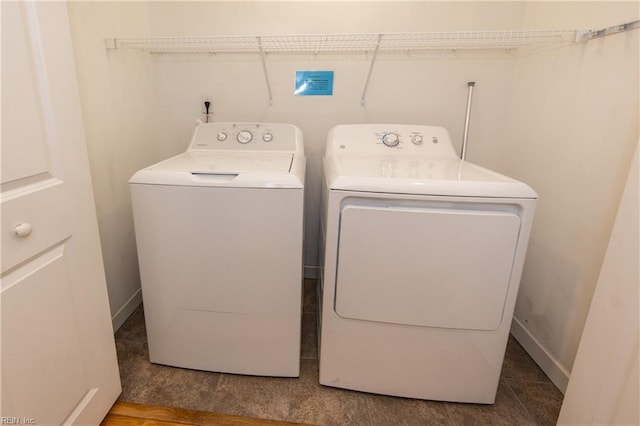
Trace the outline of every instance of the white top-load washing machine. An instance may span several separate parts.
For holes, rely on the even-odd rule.
[[[131,178],[130,183],[150,357],[151,362],[194,369],[245,374],[294,377],[299,375],[302,278],[303,194],[305,163],[302,132],[294,125],[269,123],[208,123],[199,125],[186,152],[139,171]]]
[[[446,129],[430,125],[338,125],[329,134],[325,154],[323,183],[320,299],[320,382],[325,385],[383,394],[425,399],[482,403],[494,402],[534,212],[537,195],[528,185],[457,158]]]

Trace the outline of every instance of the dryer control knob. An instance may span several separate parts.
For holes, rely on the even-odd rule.
[[[382,136],[382,140],[383,144],[389,147],[394,147],[398,145],[400,141],[399,138],[398,134],[394,133],[386,133]]]
[[[421,145],[423,142],[423,136],[419,134],[415,134],[417,135],[413,135],[411,138],[412,143],[416,145]]]
[[[237,137],[237,141],[242,144],[250,143],[253,138],[253,136],[251,132],[247,130],[243,130],[238,133]]]
[[[266,142],[271,142],[273,139],[273,135],[270,133],[265,133],[263,136],[263,141]]]
[[[217,135],[217,140],[221,142],[226,140],[227,138],[227,134],[224,132],[219,132]]]

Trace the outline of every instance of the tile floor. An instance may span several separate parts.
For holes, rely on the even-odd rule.
[[[494,405],[479,405],[416,400],[376,395],[321,386],[318,382],[318,358],[316,331],[315,281],[306,280],[303,316],[301,360],[301,373],[299,378],[273,378],[235,375],[182,369],[149,363],[143,310],[140,306],[115,334],[123,391],[118,401],[141,403],[321,425],[502,425],[555,425],[562,402],[562,395],[513,338],[509,340],[496,401]]]

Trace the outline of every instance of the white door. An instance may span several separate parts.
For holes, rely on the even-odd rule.
[[[65,2],[1,2],[2,98],[1,202],[1,339],[2,421],[24,424],[99,424],[121,391],[107,295],[73,59],[66,6]]]
[[[640,189],[639,152],[637,147],[622,197],[578,349],[557,425],[640,425],[640,420],[640,270],[639,266],[640,250],[638,239],[640,232]]]

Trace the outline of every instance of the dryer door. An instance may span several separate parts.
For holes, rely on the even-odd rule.
[[[457,209],[453,203],[443,208],[435,204],[422,207],[386,206],[344,205],[341,212],[336,287],[335,312],[345,318],[409,325],[478,330],[493,330],[499,327],[511,278],[512,266],[520,228],[520,218],[515,212],[487,210],[480,206],[476,209],[463,208]]]

